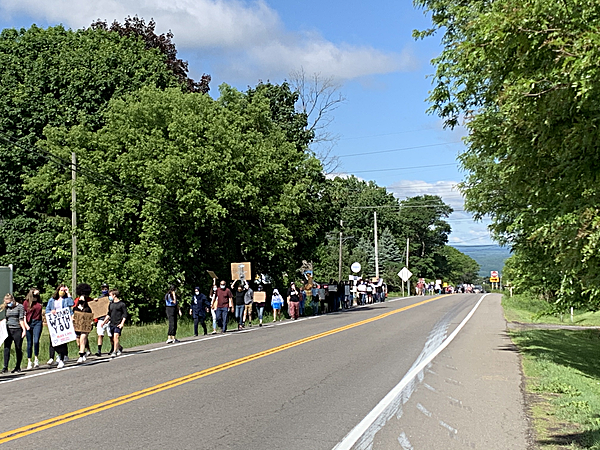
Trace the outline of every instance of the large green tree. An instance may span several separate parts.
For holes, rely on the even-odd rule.
[[[28,29],[7,29],[0,31],[0,174],[0,264],[14,263],[18,291],[22,293],[34,284],[43,289],[58,282],[59,267],[65,267],[70,258],[58,243],[62,238],[59,232],[64,214],[57,216],[42,209],[31,208],[25,212],[22,202],[24,198],[23,181],[35,175],[51,155],[30,149],[43,137],[43,129],[47,126],[71,127],[80,123],[93,130],[102,126],[104,112],[109,101],[147,85],[162,89],[179,86],[183,91],[208,89],[208,77],[195,84],[186,77],[187,65],[176,58],[176,52],[169,35],[155,36],[153,21],[146,25],[142,19],[127,19],[123,26],[115,22],[110,29],[96,24],[92,28],[73,31],[59,26],[43,29],[34,25]],[[21,242],[31,243],[25,252]],[[63,205],[67,211],[70,205]]]
[[[108,281],[125,291],[135,318],[150,321],[161,311],[162,295],[170,282],[179,282],[186,285],[202,285],[210,282],[205,270],[214,270],[221,277],[228,278],[230,261],[252,261],[255,273],[266,273],[278,278],[284,272],[292,273],[314,246],[310,242],[323,240],[323,226],[310,215],[320,209],[314,202],[325,197],[321,163],[306,151],[298,151],[297,142],[288,140],[288,131],[274,120],[270,95],[256,90],[250,95],[223,85],[217,101],[203,94],[185,93],[178,89],[145,88],[120,100],[113,100],[103,117],[104,126],[97,131],[85,126],[46,128],[47,140],[40,143],[45,150],[65,159],[74,151],[79,160],[78,199],[80,260],[78,265],[81,278],[94,283]],[[27,181],[27,206],[58,216],[67,213],[70,200],[70,174],[48,163],[37,175]]]
[[[415,4],[431,13],[433,28],[417,35],[423,36],[438,31],[442,33],[443,52],[434,61],[436,72],[430,99],[433,111],[441,116],[449,127],[457,125],[462,116],[468,129],[467,150],[459,157],[467,175],[462,187],[466,197],[466,207],[479,218],[488,215],[492,218],[491,228],[500,242],[511,245],[518,261],[531,263],[516,264],[527,278],[550,297],[555,297],[559,308],[575,305],[597,308],[600,304],[600,226],[598,177],[600,173],[599,143],[600,97],[600,73],[597,62],[600,45],[600,4],[594,0],[500,0],[496,1],[416,0]],[[559,277],[544,277],[542,271],[558,271]]]

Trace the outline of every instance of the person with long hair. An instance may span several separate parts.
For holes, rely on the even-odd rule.
[[[27,367],[28,370],[39,367],[39,344],[43,326],[42,314],[43,310],[39,291],[36,287],[29,290],[23,305],[25,312],[25,319],[27,343],[27,356],[28,360]],[[32,356],[36,356],[33,362],[32,364]]]
[[[176,292],[176,287],[172,284],[169,289],[164,298],[166,306],[166,313],[168,320],[169,327],[168,330],[168,338],[166,342],[167,344],[181,342],[176,338],[177,324],[177,314],[181,315],[182,314],[178,304]]]
[[[12,294],[6,294],[1,308],[5,313],[8,335],[4,342],[4,365],[1,373],[7,373],[10,356],[10,352],[13,341],[15,345],[16,363],[15,367],[10,373],[21,373],[22,349],[22,342],[26,334],[25,315],[25,311],[22,304],[17,303]]]
[[[46,313],[56,314],[56,310],[64,308],[68,308],[72,311],[74,304],[73,298],[69,295],[69,289],[64,284],[60,284],[57,288],[51,298],[50,298],[46,307]],[[53,347],[58,354],[57,361],[59,369],[63,368],[68,355],[68,347],[66,343]]]
[[[212,291],[210,295],[210,308],[212,319],[212,323],[213,329],[212,334],[217,334],[217,314],[216,316],[218,299],[217,294],[217,289],[216,280],[213,281]]]
[[[82,283],[76,286],[76,293],[77,297],[74,303],[74,312],[88,313],[92,313],[92,310],[88,303],[93,300],[90,296],[92,289],[90,285],[85,283]],[[89,348],[89,343],[88,338],[89,332],[75,330],[77,338],[77,343],[79,350],[79,357],[77,361],[78,363],[82,363],[86,361],[86,357],[90,352],[86,352],[86,348]],[[93,326],[93,318],[90,322],[90,326]]]
[[[278,289],[274,289],[273,292],[271,301],[271,305],[273,309],[273,322],[277,322],[277,314],[280,313],[281,320],[283,318],[283,314],[281,312],[282,306],[283,308],[284,301],[283,297],[279,293]]]

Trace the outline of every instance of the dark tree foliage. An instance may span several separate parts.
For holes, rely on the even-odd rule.
[[[189,92],[195,92],[208,93],[210,89],[211,76],[207,74],[203,74],[200,81],[197,82],[188,77],[188,65],[187,61],[177,58],[177,50],[175,45],[172,41],[174,36],[171,31],[158,35],[155,32],[156,22],[152,19],[146,24],[144,19],[137,16],[128,16],[122,24],[115,20],[109,27],[106,21],[98,20],[90,25],[90,29],[100,29],[117,33],[122,36],[139,38],[145,43],[146,49],[157,49],[166,56],[165,62],[167,66],[181,83],[186,86]]]

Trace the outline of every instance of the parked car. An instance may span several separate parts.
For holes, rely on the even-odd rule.
[[[474,285],[473,290],[473,292],[477,294],[481,293],[485,293],[485,290],[482,285]]]

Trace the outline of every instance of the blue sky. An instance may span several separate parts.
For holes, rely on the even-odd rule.
[[[314,1],[271,0],[255,2],[224,0],[58,0],[0,0],[0,27],[28,27],[34,23],[43,27],[59,24],[75,29],[87,26],[96,19],[123,21],[127,15],[137,15],[147,20],[155,18],[158,33],[171,30],[181,58],[189,61],[190,76],[197,79],[205,72],[212,76],[211,95],[218,96],[218,84],[226,83],[243,90],[259,81],[282,82],[293,71],[303,69],[308,76],[318,72],[322,78],[334,78],[346,100],[333,113],[334,120],[328,130],[338,137],[332,150],[340,164],[336,171],[376,182],[401,198],[425,194],[438,194],[457,211],[449,219],[453,229],[450,239],[451,244],[478,245],[491,243],[485,223],[474,223],[463,209],[462,199],[453,186],[463,178],[455,158],[464,148],[461,140],[464,130],[443,130],[440,119],[427,114],[426,98],[431,85],[428,75],[434,73],[429,61],[440,52],[438,37],[415,42],[411,31],[430,27],[429,19],[409,1]]]

